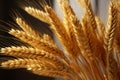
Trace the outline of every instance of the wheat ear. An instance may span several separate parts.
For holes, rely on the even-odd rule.
[[[31,28],[31,26],[26,23],[22,18],[18,17],[16,19],[16,23],[27,33],[31,35],[35,35],[33,37],[40,39],[40,35]]]
[[[0,65],[4,68],[26,68],[26,66],[29,62],[33,62],[33,60],[31,59],[27,60],[29,59],[17,59],[13,60],[9,60],[5,62],[4,62]]]
[[[120,15],[120,9],[119,11],[120,7],[120,1],[117,0],[116,3],[118,14],[117,12],[117,17],[118,25],[115,33],[115,37],[114,46],[118,54],[120,54],[120,19],[119,21]]]
[[[105,34],[105,47],[107,55],[106,54],[107,63],[108,77],[109,80],[113,79],[118,80],[119,79],[118,77],[117,73],[118,75],[118,66],[113,56],[113,46],[112,48],[113,44],[114,36],[117,25],[117,15],[116,17],[117,13],[116,6],[113,1],[112,3],[111,1],[109,9],[109,14],[108,21]],[[117,78],[118,78],[118,79],[114,79]]]
[[[32,59],[16,59],[14,60],[9,60],[5,62],[4,62],[0,65],[5,68],[11,68],[9,69],[13,68],[11,69],[18,68],[28,68],[30,71],[30,69],[29,65],[33,65],[31,66],[36,65],[37,65],[36,67],[36,69],[38,65],[39,66],[39,67],[38,71],[41,67],[41,70],[46,71],[52,69],[56,70],[54,66],[54,65],[47,61],[44,60],[40,61],[42,60]]]
[[[53,60],[55,61],[57,58],[53,55],[44,51],[40,50],[36,48],[28,47],[23,46],[19,47],[21,46],[15,47],[16,46],[12,46],[10,47],[6,47],[1,49],[1,53],[2,53],[16,57],[20,58],[18,57],[23,58],[36,58],[34,59],[44,58],[50,60],[48,59]]]
[[[44,12],[35,8],[31,7],[25,7],[24,10],[31,15],[40,20],[46,23],[50,24],[50,21],[48,15]]]

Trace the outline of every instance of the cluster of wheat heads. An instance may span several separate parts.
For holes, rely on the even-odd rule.
[[[26,43],[30,45],[31,46],[13,46],[2,48],[0,49],[1,53],[9,55],[16,57],[16,59],[7,61],[2,63],[1,67],[9,69],[20,68],[25,68],[35,74],[45,76],[62,78],[66,80],[116,80],[120,80],[120,26],[120,2],[117,0],[110,2],[108,14],[108,19],[106,27],[97,16],[94,16],[91,6],[90,1],[88,0],[78,0],[78,1],[83,9],[84,13],[82,19],[78,19],[75,14],[71,6],[69,5],[68,0],[57,0],[62,11],[64,16],[63,20],[60,19],[56,13],[50,6],[46,5],[44,7],[44,11],[35,8],[29,5],[30,6],[23,7],[25,11],[39,20],[49,24],[51,29],[55,35],[58,39],[62,46],[62,49],[58,47],[55,43],[51,38],[51,37],[46,34],[39,36],[37,32],[32,29],[21,17],[16,17],[16,22],[22,29],[23,30],[19,30],[12,28],[8,33],[12,35]]]

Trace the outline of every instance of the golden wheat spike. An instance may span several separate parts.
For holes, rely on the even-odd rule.
[[[90,25],[92,25],[91,28],[93,31],[93,33],[95,33],[96,25],[95,17],[93,11],[92,12],[92,7],[90,1],[91,0],[78,0],[78,1],[82,7],[84,10],[85,8],[85,16],[86,16],[88,20]]]
[[[114,44],[116,46],[114,46],[116,50],[117,53],[120,54],[120,1],[118,0],[116,1],[117,11],[117,17],[118,25],[115,33],[115,37]]]
[[[46,23],[50,24],[50,21],[47,14],[41,10],[39,10],[35,8],[28,6],[30,7],[25,7],[24,10],[31,15],[40,20]]]
[[[43,65],[45,67],[47,67],[42,69],[44,69],[48,68],[51,69],[49,67],[52,67],[52,69],[55,69],[53,68],[57,66],[54,66],[54,65],[49,62],[44,60],[32,59],[21,59],[17,58],[19,59],[9,60],[7,61],[2,63],[1,66],[5,68],[14,68],[12,69],[17,68],[28,68],[29,65],[36,65],[40,66]],[[41,68],[42,68],[42,67],[41,66]]]
[[[35,58],[36,59],[43,58],[47,60],[52,60],[56,61],[57,59],[55,56],[42,50],[37,49],[35,48],[22,46],[14,47],[16,46],[13,46],[9,47],[1,48],[1,53],[2,53],[16,57],[21,58],[33,58],[31,59]]]
[[[113,44],[114,36],[117,25],[117,13],[116,6],[113,1],[112,3],[111,1],[109,8],[109,13],[107,25],[105,33],[105,43],[104,41],[106,52],[107,56],[106,54],[107,63],[108,77],[109,80],[113,79],[118,80],[119,79],[118,74],[118,69],[119,69],[117,64],[114,58],[113,53],[113,46],[112,48]]]
[[[104,54],[105,53],[103,47],[99,41],[96,34],[97,34],[97,30],[96,32],[97,27],[95,26],[97,26],[94,15],[92,9],[90,2],[90,0],[78,0],[79,3],[84,7],[85,11],[85,18],[84,18],[86,21],[87,25],[85,27],[85,31],[87,38],[88,36],[89,44],[90,46],[93,54],[97,56],[99,56],[100,59],[102,54],[103,56]],[[99,50],[98,48],[99,46]]]
[[[66,58],[63,52],[58,48],[53,46],[46,43],[42,40],[38,40],[34,38],[28,34],[22,31],[18,30],[16,30],[12,29],[12,31],[11,29],[9,33],[14,36],[18,38],[32,46],[41,50],[43,50],[50,53],[53,52],[51,53],[62,58],[66,60]]]
[[[78,21],[76,16],[73,10],[70,5],[69,6],[68,0],[58,0],[60,6],[62,10],[64,17],[64,23],[66,24],[64,24],[67,32],[70,38],[71,42],[71,44],[75,44],[73,45],[71,45],[74,49],[71,49],[72,53],[79,53],[74,56],[76,56],[80,54],[80,50],[77,44],[78,44],[76,40],[76,38],[74,34],[74,30],[73,32],[74,28],[75,27],[80,25],[73,25],[76,24],[80,21]],[[74,48],[74,47],[75,47],[76,48]]]
[[[40,35],[31,28],[31,26],[26,23],[22,18],[18,17],[16,18],[16,22],[24,31],[25,32],[32,36],[36,38],[40,39]],[[33,36],[33,35],[34,35],[35,36]]]
[[[9,69],[14,68],[26,68],[26,66],[29,61],[30,61],[32,60],[24,59],[16,59],[14,60],[9,60],[5,62],[4,62],[0,65],[4,68],[11,68]]]
[[[71,30],[71,25],[69,24],[71,21],[70,22],[71,16],[75,15],[75,14],[68,2],[68,0],[57,0],[59,4],[63,14],[64,18],[64,25],[66,26],[64,26],[66,30],[70,37],[70,30],[71,32],[70,28]]]
[[[76,37],[78,44],[79,48],[80,47],[82,54],[85,58],[89,60],[90,59],[94,59],[93,55],[91,54],[91,50],[89,45],[88,40],[85,35],[80,24],[78,24],[80,25],[74,28],[74,33]]]

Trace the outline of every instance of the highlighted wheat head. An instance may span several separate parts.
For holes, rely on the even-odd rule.
[[[44,12],[40,9],[35,8],[30,5],[29,6],[25,6],[24,9],[27,13],[40,20],[50,25],[51,30],[52,30],[55,35],[56,38],[58,39],[62,46],[62,48],[58,47],[54,41],[53,41],[49,35],[45,34],[40,36],[36,31],[31,28],[31,25],[27,24],[24,19],[20,17],[16,17],[16,22],[22,29],[23,30],[19,30],[12,28],[8,33],[14,36],[19,39],[25,43],[26,43],[30,46],[13,46],[1,48],[1,53],[16,57],[16,59],[7,61],[2,63],[1,67],[9,69],[20,68],[25,68],[35,74],[45,76],[53,77],[58,78],[62,78],[66,80],[120,80],[120,9],[120,2],[117,0],[112,1],[109,5],[108,18],[107,25],[103,25],[103,24],[99,17],[94,15],[92,9],[91,4],[89,0],[78,0],[78,1],[83,9],[84,13],[82,19],[78,19],[75,14],[74,11],[67,0],[57,0],[62,12],[64,17],[63,20],[58,16],[54,10],[54,9],[47,5],[44,5]]]

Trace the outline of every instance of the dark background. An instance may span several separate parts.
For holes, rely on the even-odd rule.
[[[25,69],[20,69],[8,70],[0,68],[0,80],[55,80],[52,78],[44,77],[36,75],[35,75],[31,73]],[[31,17],[26,15],[28,14],[24,13],[24,11],[20,10],[17,6],[15,2],[17,0],[0,0],[0,20],[5,21],[3,22],[13,21],[13,19],[12,19],[10,14],[12,11],[10,10],[15,9],[16,9],[22,13],[23,13],[24,16]],[[41,30],[44,34],[44,32],[50,34],[52,37],[52,34],[48,27],[41,27],[40,31]],[[3,34],[3,36],[8,37],[10,36],[5,34],[7,33],[0,32],[0,34]],[[44,26],[48,26],[46,25],[41,22],[40,21],[40,25]],[[35,19],[29,18],[31,19],[35,22],[39,22]],[[0,55],[0,58],[6,57],[7,56]]]

